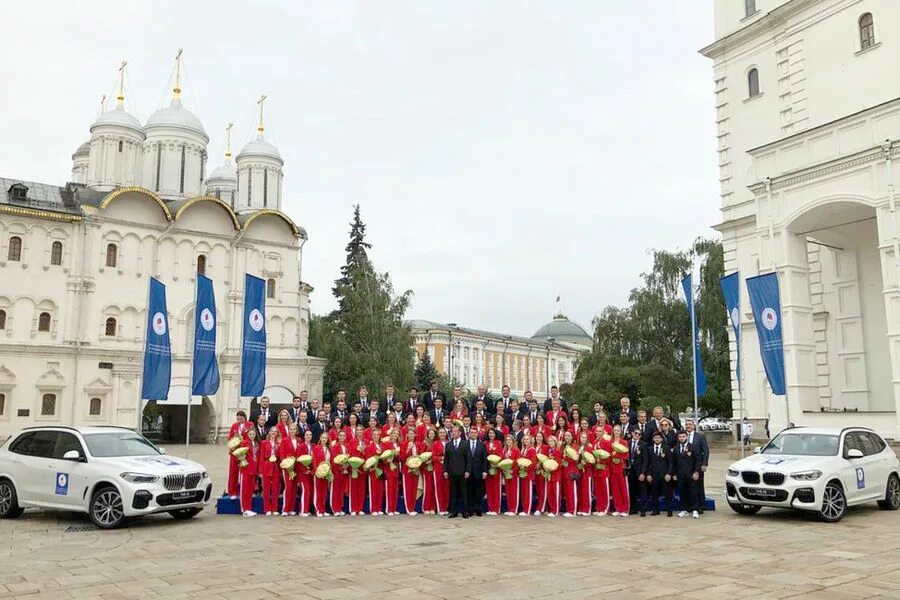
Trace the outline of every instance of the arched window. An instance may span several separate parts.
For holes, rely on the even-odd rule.
[[[197,258],[197,274],[206,276],[206,256],[201,254]]]
[[[0,393],[0,416],[4,415],[5,413],[5,403],[6,399],[5,394]]]
[[[756,0],[745,0],[745,16],[753,15],[757,11],[756,6]]]
[[[51,247],[51,252],[50,265],[61,265],[62,261],[62,255],[63,247],[62,242],[58,241],[54,241]]]
[[[42,398],[41,411],[42,416],[56,416],[56,395],[48,393],[49,394],[43,394]]]
[[[123,142],[124,141],[120,140],[118,142],[118,151],[120,154],[123,150]]]
[[[100,416],[102,413],[102,402],[101,398],[94,397],[89,400],[89,416]]]
[[[12,236],[9,241],[8,258],[9,261],[21,261],[22,239],[17,236]]]
[[[860,49],[864,50],[875,45],[874,21],[872,13],[865,13],[859,17],[858,23],[860,40]]]
[[[748,96],[751,98],[758,96],[760,93],[759,76],[758,69],[753,68],[747,73],[748,91]]]
[[[39,314],[38,327],[38,331],[43,332],[49,332],[51,323],[51,315],[47,312],[43,312]]]
[[[0,310],[0,330],[5,330],[6,326],[6,315],[7,317],[5,310]]]
[[[267,298],[274,299],[275,297],[275,279],[268,279],[266,289]]]
[[[117,247],[114,243],[107,244],[106,253],[106,267],[116,268],[117,264]]]
[[[115,318],[111,317],[106,319],[105,326],[105,335],[111,337],[115,337],[117,332],[117,322]]]

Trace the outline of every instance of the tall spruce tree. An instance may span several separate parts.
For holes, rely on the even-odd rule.
[[[415,369],[415,376],[419,389],[424,393],[429,387],[431,382],[439,380],[439,375],[427,350],[422,355]]]

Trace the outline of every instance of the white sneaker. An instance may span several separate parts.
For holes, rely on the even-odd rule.
[[[230,498],[229,499],[233,501],[238,499],[238,497],[233,495],[228,497]]]
[[[594,516],[599,517],[603,517],[607,515],[607,512],[603,511],[605,512],[596,512],[595,511]]]
[[[243,512],[243,516],[246,517],[252,517],[257,515],[258,514],[252,511],[248,510]]]
[[[610,516],[617,517],[619,516],[619,512],[617,511],[613,511]]]
[[[558,516],[554,513],[547,513],[547,516],[551,518],[555,518]]]
[[[629,513],[627,513],[623,512],[619,514],[619,516],[625,518],[629,517]]]
[[[417,513],[415,512],[409,512],[411,513],[407,513],[407,515],[413,517],[417,515]]]
[[[265,516],[272,516],[273,514],[273,512],[271,511],[267,511],[265,514]]]
[[[689,513],[686,513],[688,512],[682,510],[676,515],[681,518],[686,517],[687,517]]]
[[[447,511],[443,511],[437,514],[443,516],[447,516],[449,513]]]
[[[541,516],[542,514],[540,510],[536,510],[534,513],[534,516]]]
[[[497,513],[492,511],[488,511],[486,514],[489,516],[496,516],[497,514]]]
[[[696,510],[692,512],[692,518],[697,519],[699,518],[699,514]]]
[[[568,518],[572,518],[576,515],[573,515],[573,514],[568,512],[563,514],[563,517]]]
[[[522,512],[524,513],[519,513],[518,516],[525,517],[531,516],[526,512]]]
[[[300,516],[306,518],[304,517],[308,517],[311,515],[308,513],[300,513],[299,517]]]
[[[508,510],[505,514],[505,516],[515,516],[516,513],[509,511]]]

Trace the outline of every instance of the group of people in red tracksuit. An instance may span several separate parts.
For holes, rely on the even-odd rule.
[[[556,390],[540,412],[526,393],[526,411],[520,411],[504,385],[504,396],[494,404],[495,413],[487,413],[485,396],[471,402],[462,401],[460,387],[454,390],[453,410],[446,413],[440,396],[420,400],[414,387],[406,409],[379,416],[376,406],[369,415],[317,415],[312,425],[295,397],[293,410],[279,410],[273,426],[251,423],[240,410],[229,434],[230,463],[227,495],[239,500],[242,514],[254,517],[253,495],[262,495],[263,514],[290,516],[397,515],[401,513],[461,516],[499,515],[544,516],[628,516],[638,503],[642,517],[650,502],[658,515],[660,495],[671,499],[671,489],[677,485],[685,507],[696,515],[696,489],[702,456],[680,437],[686,434],[657,430],[643,440],[644,427],[632,427],[626,407],[617,424],[610,425],[603,409],[595,411],[593,422],[580,416],[577,406],[565,411]],[[465,463],[467,492],[451,491],[454,480],[447,460],[466,451],[480,461]],[[639,481],[641,499],[636,503],[628,479]],[[355,428],[343,424],[347,421],[357,423]],[[360,422],[368,416],[368,428]]]

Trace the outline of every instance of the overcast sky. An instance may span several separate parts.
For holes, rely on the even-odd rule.
[[[87,138],[102,94],[114,97],[119,62],[128,59],[128,107],[142,122],[169,100],[169,80],[177,47],[185,48],[185,105],[198,114],[211,138],[209,171],[222,161],[225,124],[235,122],[235,151],[253,135],[257,97],[268,94],[266,133],[285,158],[284,211],[309,231],[301,276],[314,286],[313,312],[324,313],[335,305],[330,290],[342,261],[353,204],[360,203],[378,269],[390,271],[395,287],[416,292],[408,316],[527,336],[552,317],[558,293],[563,311],[584,326],[607,304],[622,304],[650,263],[649,249],[686,247],[699,235],[712,236],[719,218],[711,64],[696,52],[712,40],[712,10],[706,2],[661,2],[654,0],[559,2],[484,1],[320,2],[141,2],[1,3],[4,48],[0,68],[4,89],[0,133],[0,176],[62,184],[69,178],[72,151]]]

